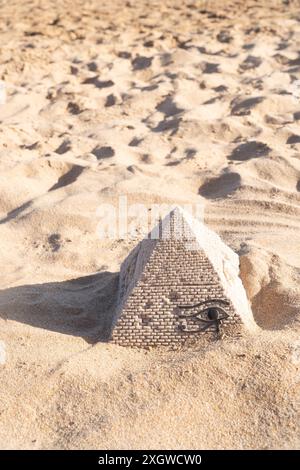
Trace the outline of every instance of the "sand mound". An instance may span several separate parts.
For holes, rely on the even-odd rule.
[[[299,327],[299,314],[300,298],[298,290],[299,269],[289,265],[273,253],[266,253],[259,249],[252,249],[250,252],[240,257],[241,267],[241,276],[244,284],[247,290],[248,296],[251,301],[255,319],[258,325],[265,329],[276,330],[292,324]]]

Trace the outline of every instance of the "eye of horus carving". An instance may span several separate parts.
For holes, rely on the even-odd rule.
[[[179,312],[178,317],[181,321],[179,325],[180,331],[189,334],[200,332],[203,332],[209,329],[214,329],[218,334],[220,331],[220,326],[223,320],[225,320],[229,315],[225,309],[231,304],[227,300],[214,298],[191,305],[182,305],[178,306]],[[187,313],[183,313],[184,310]]]

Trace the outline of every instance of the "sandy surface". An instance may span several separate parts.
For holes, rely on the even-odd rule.
[[[300,326],[300,81],[300,2],[244,2],[144,1],[14,1],[0,1],[0,79],[6,83],[7,99],[0,107],[0,339],[7,352],[0,365],[0,448],[299,448]],[[96,208],[126,193],[129,201],[147,204],[167,202],[205,203],[205,220],[240,256],[242,277],[259,329],[258,335],[224,339],[203,349],[137,351],[99,342],[112,313],[120,264],[136,241],[98,239]]]

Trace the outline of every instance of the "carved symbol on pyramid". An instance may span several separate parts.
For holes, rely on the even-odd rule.
[[[220,328],[222,321],[228,318],[229,316],[224,307],[230,305],[230,303],[223,299],[211,299],[192,305],[179,305],[178,308],[181,313],[177,315],[179,319],[184,320],[179,326],[180,331],[189,334],[205,331],[212,328],[218,333],[220,333]],[[196,310],[191,313],[183,314],[182,315],[181,310]]]

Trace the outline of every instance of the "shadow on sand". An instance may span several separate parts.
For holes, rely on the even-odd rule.
[[[101,272],[96,274],[61,282],[26,285],[0,290],[0,317],[6,320],[11,320],[24,323],[32,326],[75,336],[80,336],[91,344],[100,341],[107,341],[110,335],[118,283],[118,273]]]

